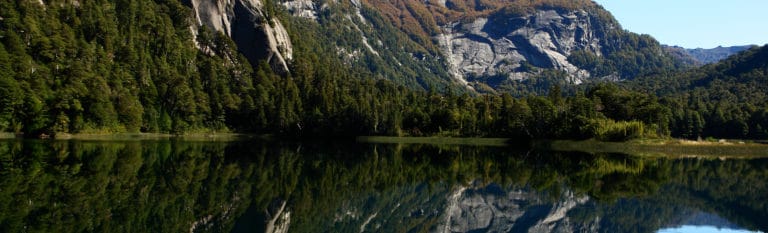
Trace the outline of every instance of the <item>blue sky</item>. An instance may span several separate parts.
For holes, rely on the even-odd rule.
[[[664,44],[677,45],[689,48],[711,48],[719,46],[747,45],[751,44],[764,45],[768,42],[768,0],[594,0],[609,10],[625,29],[636,33],[649,34]]]

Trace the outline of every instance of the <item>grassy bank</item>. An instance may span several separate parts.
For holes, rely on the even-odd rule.
[[[606,142],[595,140],[574,141],[566,140],[543,140],[535,141],[530,145],[535,149],[540,150],[563,151],[577,151],[591,153],[617,153],[641,156],[658,156],[677,158],[697,157],[718,158],[753,158],[768,157],[768,145],[764,144],[738,141],[694,141],[670,139],[643,139],[624,142]],[[358,142],[371,143],[412,144],[455,145],[490,146],[508,146],[517,142],[504,138],[464,138],[442,137],[400,137],[366,136],[357,138]],[[521,145],[528,145],[524,141]]]
[[[11,139],[15,138],[15,134],[12,133],[0,132],[0,139]]]
[[[689,157],[751,158],[768,157],[768,145],[755,143],[750,143],[735,141],[722,141],[716,142],[677,140],[635,140],[627,142],[604,142],[592,140],[580,141],[541,141],[534,143],[534,147],[538,149],[561,151],[578,151],[592,153],[619,153],[643,156]]]
[[[362,136],[357,138],[357,142],[374,143],[401,144],[427,144],[450,145],[463,145],[486,146],[507,146],[510,142],[510,140],[505,138],[466,138],[444,137],[398,137],[376,136]]]

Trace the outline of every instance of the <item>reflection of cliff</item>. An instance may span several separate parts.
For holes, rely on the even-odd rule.
[[[448,232],[653,232],[663,227],[683,223],[695,213],[707,213],[721,216],[734,223],[753,229],[759,220],[745,216],[732,215],[718,207],[729,203],[710,199],[698,199],[694,193],[708,192],[752,202],[760,209],[761,195],[766,189],[758,186],[758,191],[751,194],[731,193],[716,183],[702,187],[704,180],[722,180],[734,182],[729,186],[737,185],[741,181],[768,177],[763,171],[752,178],[748,174],[763,170],[759,161],[741,160],[711,161],[632,157],[619,155],[555,154],[544,152],[511,151],[507,148],[493,148],[371,145],[349,155],[337,151],[335,156],[318,155],[327,159],[319,161],[309,157],[311,166],[304,166],[304,172],[311,175],[300,181],[304,189],[295,194],[296,206],[291,227],[292,232],[315,232],[321,229],[337,232],[413,232],[417,231]],[[698,177],[688,183],[680,181],[694,175]],[[690,193],[671,192],[677,187]],[[753,211],[766,213],[755,208]]]
[[[524,151],[491,147],[357,144],[351,145],[303,144],[279,145],[250,142],[225,143],[153,142],[66,142],[0,141],[0,232],[34,232],[122,231],[129,232],[338,232],[652,232],[662,227],[678,225],[690,220],[694,214],[705,213],[719,216],[720,225],[727,223],[765,231],[766,204],[768,160],[676,160],[622,156]],[[122,230],[115,230],[118,226],[133,226]]]
[[[458,196],[453,203],[449,202],[445,209],[444,220],[437,229],[438,232],[473,232],[477,231],[488,232],[580,232],[596,230],[596,224],[588,224],[573,223],[567,215],[570,210],[587,202],[589,198],[585,196],[575,196],[573,192],[568,191],[555,200],[547,200],[543,198],[546,194],[524,189],[515,189],[507,191],[496,185],[490,185],[486,187],[470,189],[458,189],[459,192],[450,196]]]
[[[495,231],[534,232],[565,231],[596,231],[599,227],[600,216],[575,220],[568,214],[574,209],[594,202],[587,194],[594,193],[610,198],[617,198],[607,192],[631,186],[636,188],[622,191],[621,195],[633,195],[632,189],[644,194],[653,191],[660,181],[651,162],[642,159],[617,156],[598,156],[583,154],[556,155],[545,153],[509,150],[510,148],[410,146],[358,145],[353,149],[324,149],[319,151],[308,146],[300,147],[304,153],[300,168],[292,168],[302,172],[297,188],[290,194],[292,216],[290,232],[314,232],[321,231],[344,232],[400,232],[419,231],[442,232]]]

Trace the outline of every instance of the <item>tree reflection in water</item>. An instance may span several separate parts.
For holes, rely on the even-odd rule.
[[[476,146],[321,143],[138,141],[11,141],[0,141],[0,232],[314,232],[495,231],[528,232],[532,231],[649,232],[686,225],[694,217],[707,226],[767,231],[768,209],[764,195],[767,191],[768,160],[667,159],[610,154],[596,154],[534,151],[522,148]]]

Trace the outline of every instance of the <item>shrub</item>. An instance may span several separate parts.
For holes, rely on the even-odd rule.
[[[618,142],[641,138],[645,135],[645,124],[639,121],[621,121],[617,122],[610,119],[592,119],[586,129],[588,134],[592,135],[596,140]]]

